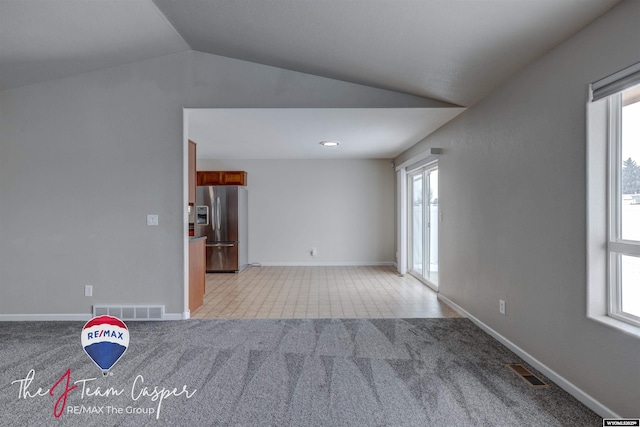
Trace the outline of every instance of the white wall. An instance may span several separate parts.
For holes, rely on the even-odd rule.
[[[249,262],[259,262],[265,265],[387,264],[394,263],[394,173],[389,164],[390,160],[206,160],[198,160],[198,170],[244,170],[248,172],[249,206]],[[310,256],[311,247],[317,247],[317,256]]]
[[[49,314],[89,316],[92,304],[165,304],[169,313],[181,313],[183,306],[183,150],[182,107],[424,107],[441,105],[425,99],[212,55],[190,51],[0,92],[0,319],[22,315]],[[159,227],[146,227],[147,213],[159,214]],[[94,285],[94,298],[83,297],[84,284]]]
[[[524,350],[599,402],[620,415],[637,417],[640,398],[640,340],[586,318],[586,181],[585,174],[586,124],[585,119],[588,84],[640,60],[640,1],[626,1],[527,68],[488,97],[400,156],[397,164],[431,147],[443,147],[440,159],[440,208],[444,218],[440,226],[440,292],[485,324]],[[507,316],[498,314],[498,299],[506,300]]]

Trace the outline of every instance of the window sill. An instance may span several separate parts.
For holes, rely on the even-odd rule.
[[[603,324],[634,337],[640,339],[640,327],[635,326],[630,324],[613,318],[609,316],[603,315],[597,316],[588,316],[588,318],[595,321]]]

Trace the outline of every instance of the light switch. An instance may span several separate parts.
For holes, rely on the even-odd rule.
[[[158,215],[154,214],[151,214],[147,215],[147,225],[152,226],[157,226],[158,224]]]

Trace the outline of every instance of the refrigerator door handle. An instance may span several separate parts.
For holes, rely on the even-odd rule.
[[[215,231],[216,221],[216,215],[215,204],[215,200],[212,200],[211,205],[211,226],[213,230],[214,231]]]
[[[215,202],[213,190],[213,187],[210,186],[206,189],[208,189],[209,197],[210,203],[211,201],[210,211],[209,216],[210,214],[210,222],[212,231],[215,231],[216,217]]]
[[[216,243],[214,244],[206,244],[207,247],[231,247],[235,246],[234,244],[230,243]]]
[[[217,202],[217,213],[216,211],[217,217],[217,229],[220,230],[221,224],[221,214],[220,201],[220,197],[217,197],[216,204]]]

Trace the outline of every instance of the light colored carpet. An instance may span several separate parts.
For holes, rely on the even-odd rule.
[[[194,426],[602,426],[602,419],[552,383],[548,389],[532,389],[504,365],[524,362],[466,319],[312,319],[266,320],[194,320],[178,322],[129,322],[131,341],[128,350],[106,378],[84,353],[80,341],[82,322],[0,322],[0,426],[130,426],[151,425]],[[38,387],[44,395],[70,369],[70,386],[80,386],[69,392],[60,418],[54,419],[54,407],[66,385],[64,380],[53,390],[54,396],[38,396]],[[30,370],[35,370],[32,382],[26,379]],[[175,389],[176,396],[163,396]],[[99,386],[102,396],[94,394]]]

